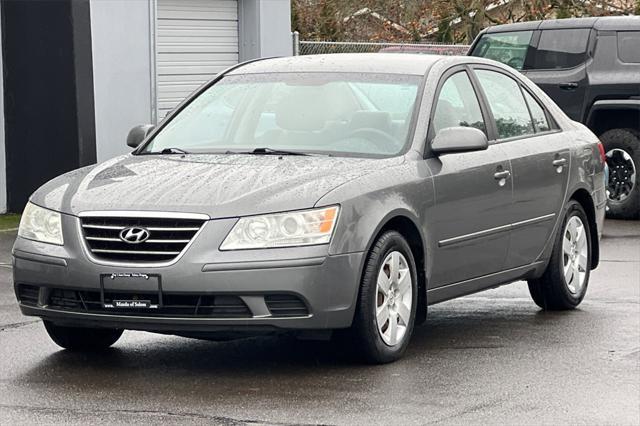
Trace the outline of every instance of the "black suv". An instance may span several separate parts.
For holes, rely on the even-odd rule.
[[[494,59],[518,69],[539,86],[560,106],[569,117],[586,125],[599,136],[605,147],[609,169],[609,216],[615,218],[640,219],[640,16],[632,17],[609,17],[568,19],[528,22],[489,27],[480,33],[469,50],[470,55]]]

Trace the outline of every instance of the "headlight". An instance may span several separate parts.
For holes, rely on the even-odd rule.
[[[242,218],[238,221],[220,246],[220,250],[232,250],[299,246],[325,244],[330,242],[338,214],[338,205],[326,208],[248,217]]]
[[[39,207],[29,202],[26,206],[21,218],[18,233],[21,237],[37,241],[59,245],[63,245],[63,239],[61,225],[61,217],[60,213]]]

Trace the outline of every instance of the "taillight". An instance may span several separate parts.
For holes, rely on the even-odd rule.
[[[606,162],[606,155],[604,147],[602,143],[600,142],[597,144],[600,155],[600,157],[602,164],[605,164]]]

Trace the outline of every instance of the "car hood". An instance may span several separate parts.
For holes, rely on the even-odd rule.
[[[104,163],[79,169],[60,176],[47,183],[34,193],[31,199],[33,203],[54,210],[74,215],[87,211],[105,210],[156,211],[202,213],[214,218],[230,217],[308,208],[313,207],[322,196],[339,186],[374,171],[400,164],[404,161],[402,157],[383,159],[372,159],[318,156],[236,155],[129,155],[115,158]]]

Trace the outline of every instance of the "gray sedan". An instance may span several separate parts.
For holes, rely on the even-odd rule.
[[[258,60],[228,69],[188,98],[158,125],[134,127],[127,140],[134,152],[54,178],[33,194],[23,216],[13,253],[15,290],[23,314],[42,317],[48,334],[59,345],[70,350],[95,350],[115,344],[125,328],[201,338],[217,339],[287,330],[303,337],[345,337],[365,361],[392,362],[404,353],[415,325],[426,321],[427,306],[518,280],[528,280],[533,301],[543,309],[572,309],[585,297],[590,271],[597,266],[605,205],[604,154],[597,138],[581,124],[572,121],[533,83],[504,65],[480,58],[382,54],[349,54]]]

